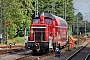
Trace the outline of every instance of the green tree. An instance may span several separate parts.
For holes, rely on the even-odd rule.
[[[38,7],[39,15],[41,12],[52,13],[52,0],[38,0]],[[66,22],[67,20],[68,24],[72,24],[72,23],[74,20],[73,5],[72,1],[74,0],[66,0]],[[64,4],[63,0],[54,0],[55,9],[54,10],[55,15],[59,16],[63,18],[63,14],[65,13],[63,13],[64,11],[63,2]],[[34,1],[34,7],[35,5],[35,0]]]
[[[6,0],[6,20],[10,22],[9,28],[8,33],[9,31],[9,37],[12,38],[16,35],[17,29],[21,29],[19,28],[22,26],[21,22],[22,24],[23,17],[23,13],[21,9],[20,10],[21,2],[20,4],[18,0],[10,1],[12,0]]]
[[[29,28],[29,24],[31,23],[29,23],[32,15],[33,13],[34,8],[33,7],[32,2],[34,1],[30,0],[12,0],[14,1],[9,0],[5,0],[6,1],[5,6],[6,10],[5,8],[6,12],[5,11],[6,15],[6,22],[10,22],[10,26],[9,24],[8,29],[9,38],[13,38],[14,36],[18,34],[18,32],[22,30],[22,29],[24,30],[19,34],[23,33],[21,34],[24,34],[24,31],[25,27]],[[2,20],[3,18],[2,22],[4,22],[4,17],[5,19],[4,14],[4,6],[2,3],[0,6],[2,6],[3,10],[3,15]],[[4,0],[3,0],[0,1],[1,3],[1,1],[4,2]],[[3,25],[4,27],[4,24]],[[4,28],[3,29],[4,31]],[[3,33],[4,33],[4,32],[3,31]]]
[[[23,28],[19,31],[21,31],[22,29],[23,33],[26,27],[28,31],[30,26],[30,20],[33,18],[31,17],[33,14],[34,8],[32,4],[33,2],[33,0],[20,0],[18,1],[22,3],[20,4],[22,4],[20,8],[22,9],[23,13],[23,21],[22,19],[23,23],[22,21],[23,26],[20,28]],[[20,32],[20,34],[21,34],[21,33]]]
[[[24,18],[26,19],[30,18],[28,19],[31,19],[31,17],[33,14],[33,12],[34,8],[32,4],[33,2],[33,0],[19,0],[19,3],[20,1],[22,5],[20,7],[22,10],[25,16]]]
[[[73,10],[73,5],[72,1],[74,0],[66,0],[66,20],[70,26],[71,25],[72,25],[74,21],[74,10],[73,12],[74,8]]]

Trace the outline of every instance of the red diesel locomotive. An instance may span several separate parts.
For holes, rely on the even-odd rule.
[[[68,33],[67,35],[68,30],[68,26],[66,21],[62,18],[49,13],[42,13],[42,15],[41,13],[39,17],[37,17],[33,18],[33,19],[30,26],[30,37],[29,35],[28,40],[26,39],[27,40],[25,44],[25,47],[31,49],[29,50],[33,50],[33,52],[39,51],[43,51],[48,52],[50,48],[56,49],[55,48],[56,46],[60,48],[61,46],[65,46],[67,44],[68,38]]]

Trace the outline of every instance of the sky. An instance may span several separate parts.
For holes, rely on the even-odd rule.
[[[74,6],[74,7],[76,10],[75,9],[75,14],[78,14],[76,13],[81,12],[83,14],[83,18],[86,20],[90,21],[89,19],[90,13],[90,0],[73,0]]]

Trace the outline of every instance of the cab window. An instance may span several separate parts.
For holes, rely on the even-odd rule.
[[[48,24],[52,24],[52,20],[50,19],[46,19],[45,17],[45,23]]]
[[[33,19],[33,24],[41,22],[40,21],[39,17],[38,19]]]

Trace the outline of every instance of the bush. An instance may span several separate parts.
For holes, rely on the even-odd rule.
[[[8,43],[12,43],[12,45],[15,41],[17,45],[18,44],[24,44],[24,37],[17,37],[13,39],[9,39],[8,42]]]

